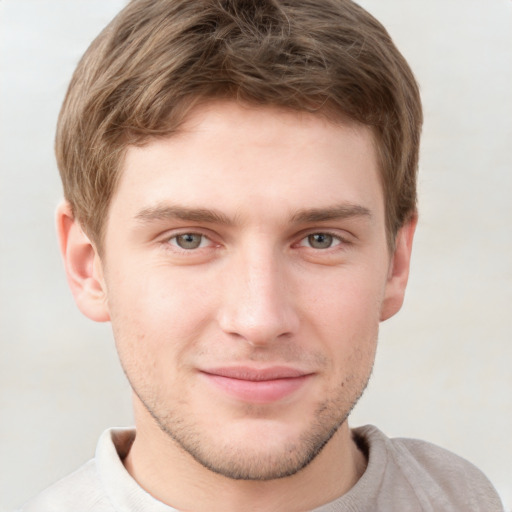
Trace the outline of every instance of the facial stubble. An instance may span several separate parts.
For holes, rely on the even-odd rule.
[[[256,440],[249,439],[246,447],[234,446],[230,444],[214,445],[193,425],[171,410],[164,413],[157,412],[156,402],[152,404],[140,394],[131,382],[132,389],[160,430],[167,435],[170,440],[203,467],[212,472],[233,480],[268,481],[292,476],[307,467],[322,451],[344,423],[367,387],[372,371],[373,363],[363,377],[352,375],[348,376],[338,385],[338,395],[319,404],[313,414],[311,423],[298,439],[283,443],[277,452],[267,453],[264,448],[264,439],[255,441],[263,448],[255,453],[247,448]],[[262,406],[246,406],[256,418],[256,410]]]

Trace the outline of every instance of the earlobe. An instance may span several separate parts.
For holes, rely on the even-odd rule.
[[[66,200],[58,206],[56,214],[57,229],[60,247],[65,267],[68,283],[77,304],[81,312],[94,321],[102,322],[110,320],[107,301],[101,261],[94,245],[83,231],[80,225],[75,219],[69,204]]]
[[[403,303],[409,274],[411,256],[414,234],[417,223],[417,215],[414,215],[398,232],[396,238],[395,249],[392,256],[389,269],[384,298],[381,310],[380,320],[384,321],[396,314],[400,309]]]

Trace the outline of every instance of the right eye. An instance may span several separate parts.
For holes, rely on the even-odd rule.
[[[210,244],[210,240],[204,235],[199,233],[182,233],[174,236],[169,239],[169,243],[184,250],[192,250],[200,248],[206,247]]]

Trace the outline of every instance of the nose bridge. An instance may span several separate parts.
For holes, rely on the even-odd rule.
[[[291,285],[282,255],[269,244],[254,244],[239,252],[234,258],[232,269],[227,279],[226,288],[223,294],[224,300],[221,313],[221,326],[225,332],[238,335],[253,345],[262,345],[273,341],[280,336],[293,333],[297,327],[297,318],[292,301]]]

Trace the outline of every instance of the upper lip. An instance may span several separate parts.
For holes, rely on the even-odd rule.
[[[302,377],[312,373],[295,368],[286,366],[276,366],[261,368],[257,368],[246,366],[237,366],[235,367],[221,367],[202,370],[203,373],[234,379],[252,381],[264,381],[281,379]]]

